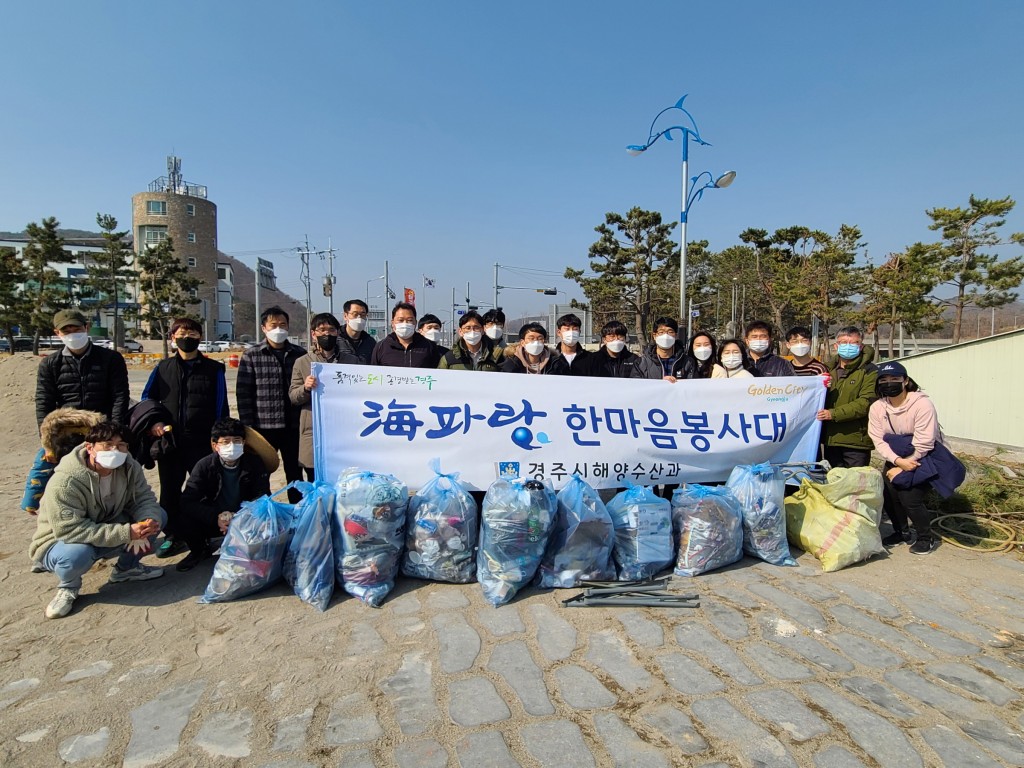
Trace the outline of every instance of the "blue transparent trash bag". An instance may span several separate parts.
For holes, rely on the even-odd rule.
[[[373,607],[379,607],[392,588],[399,569],[404,542],[408,495],[407,487],[391,475],[348,469],[343,472],[335,485],[336,499],[332,527],[336,579],[348,593]]]
[[[220,549],[219,557],[204,595],[199,599],[199,603],[212,603],[232,600],[254,593],[274,584],[281,578],[283,563],[294,521],[294,505],[273,500],[275,494],[243,503],[238,513],[234,515]],[[307,483],[293,483],[277,493],[281,494],[293,486],[306,493],[312,486]]]
[[[451,583],[469,583],[476,579],[476,549],[478,541],[479,519],[478,507],[467,487],[458,481],[458,473],[442,474],[439,460],[435,459],[430,463],[435,476],[411,497],[408,508],[406,534],[406,551],[402,561],[402,574],[412,577]]]
[[[576,474],[556,496],[557,505],[555,517],[547,546],[537,572],[537,585],[543,588],[570,588],[578,586],[581,581],[615,579],[615,570],[611,559],[614,531],[609,513],[595,490]]]
[[[743,555],[742,515],[738,503],[729,490],[722,487],[713,487],[691,484],[675,491],[672,498],[672,510],[675,528],[679,537],[679,548],[674,574],[682,576],[695,576],[737,562]]]
[[[796,561],[791,557],[787,536],[785,508],[785,479],[780,471],[767,462],[755,465],[742,465],[734,467],[726,484],[740,506],[743,526],[743,548],[746,553],[774,565],[787,566],[797,566]]]
[[[496,607],[509,602],[519,590],[528,584],[537,571],[549,537],[557,504],[554,492],[548,483],[529,479],[499,479],[492,484],[485,495],[481,517],[481,542],[477,562],[477,574],[485,599]]]
[[[674,547],[671,504],[668,499],[658,497],[650,487],[629,484],[628,488],[618,494],[606,505],[615,529],[613,555],[619,580],[625,581],[649,579],[674,562]]]
[[[313,488],[296,507],[293,533],[283,563],[283,577],[301,600],[321,611],[326,610],[333,593],[335,581],[335,567],[331,526],[335,496],[334,486],[323,482],[316,482]]]

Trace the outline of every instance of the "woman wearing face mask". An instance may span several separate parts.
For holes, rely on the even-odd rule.
[[[888,362],[879,366],[876,391],[879,397],[870,407],[868,431],[876,449],[885,460],[885,509],[895,530],[882,541],[888,547],[912,542],[911,553],[922,555],[930,553],[939,544],[931,529],[932,514],[924,503],[928,489],[933,488],[946,497],[964,480],[964,467],[944,445],[934,404],[909,376],[900,362]],[[916,541],[908,525],[909,519],[916,533]]]
[[[734,378],[750,378],[756,376],[753,361],[749,358],[744,342],[738,339],[729,339],[722,342],[718,356],[718,365],[713,370],[711,378],[715,379]]]
[[[687,354],[680,360],[674,373],[675,379],[698,379],[721,378],[727,377],[725,369],[717,363],[717,346],[714,338],[709,332],[698,331],[691,338],[687,348]]]
[[[519,330],[519,342],[512,357],[507,359],[502,370],[507,373],[543,375],[570,375],[569,365],[560,354],[551,350],[546,346],[547,338],[546,328],[537,323],[528,323]]]
[[[347,351],[348,347],[340,344],[341,325],[336,317],[329,313],[320,313],[311,319],[311,337],[312,343],[306,355],[296,359],[293,366],[288,394],[292,404],[299,407],[299,433],[298,460],[310,482],[315,479],[314,466],[313,437],[312,392],[317,387],[317,379],[311,372],[313,362],[338,364],[359,365],[365,364],[361,358]]]
[[[483,319],[476,311],[471,310],[459,318],[459,337],[450,350],[446,351],[441,358],[438,368],[443,369],[493,372],[500,371],[504,360],[501,352],[493,340],[484,335]]]

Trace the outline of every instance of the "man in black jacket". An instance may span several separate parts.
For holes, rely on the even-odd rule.
[[[37,374],[36,409],[37,424],[41,425],[43,420],[50,412],[65,406],[101,413],[114,423],[125,424],[129,405],[129,388],[126,364],[120,353],[94,345],[90,340],[87,331],[88,321],[79,310],[62,310],[54,316],[54,331],[64,342],[64,348],[47,356],[39,365]]]
[[[753,321],[746,326],[745,333],[745,341],[751,357],[755,364],[756,375],[764,377],[773,377],[792,376],[796,375],[792,365],[789,361],[774,354],[773,349],[774,343],[772,335],[772,327],[764,321]]]
[[[238,419],[225,418],[216,422],[211,429],[209,446],[213,451],[195,465],[182,495],[179,534],[187,543],[191,552],[177,564],[177,571],[189,571],[212,553],[207,539],[226,533],[233,515],[240,509],[242,502],[252,501],[270,493],[269,475],[262,460],[255,453],[246,453],[244,449],[245,427]]]
[[[438,346],[421,334],[416,333],[416,309],[410,303],[398,302],[392,310],[392,332],[375,346],[370,361],[370,365],[417,368],[437,368],[442,356]]]
[[[174,450],[162,455],[158,461],[160,484],[160,503],[168,517],[165,542],[157,552],[157,557],[169,557],[183,550],[184,542],[176,535],[182,486],[195,464],[210,452],[209,435],[214,422],[229,415],[224,364],[201,355],[198,348],[202,334],[202,326],[191,318],[179,318],[172,323],[170,335],[176,347],[175,355],[158,363],[153,370],[142,393],[142,400],[159,401],[170,414],[172,421],[170,425],[154,425],[150,433],[152,437],[161,437],[167,426],[172,426]]]
[[[627,331],[623,323],[614,319],[601,328],[602,346],[595,353],[591,354],[583,361],[578,371],[573,371],[574,375],[620,378],[645,378],[641,365],[641,360],[639,356],[626,349]]]
[[[343,317],[344,325],[343,332],[339,334],[338,346],[341,351],[359,357],[365,364],[369,364],[371,355],[376,344],[375,339],[365,330],[368,322],[369,308],[364,301],[357,299],[350,299],[343,304],[344,313]]]

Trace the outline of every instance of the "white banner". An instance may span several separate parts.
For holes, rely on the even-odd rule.
[[[576,473],[597,489],[621,487],[628,481],[641,484],[724,481],[736,464],[811,462],[817,459],[820,425],[814,415],[824,404],[825,387],[819,377],[677,381],[541,376],[313,363],[318,385],[313,394],[315,468],[318,477],[332,482],[347,467],[392,474],[415,489],[431,478],[430,459],[440,458],[442,471],[462,473],[459,478],[478,490],[485,490],[502,471],[525,477],[548,478],[557,489]]]

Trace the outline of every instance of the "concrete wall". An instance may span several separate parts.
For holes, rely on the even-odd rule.
[[[951,437],[1015,448],[1024,447],[1024,397],[1021,393],[1024,376],[1024,329],[1022,329],[901,359],[909,374],[932,399],[937,409],[943,432]]]

